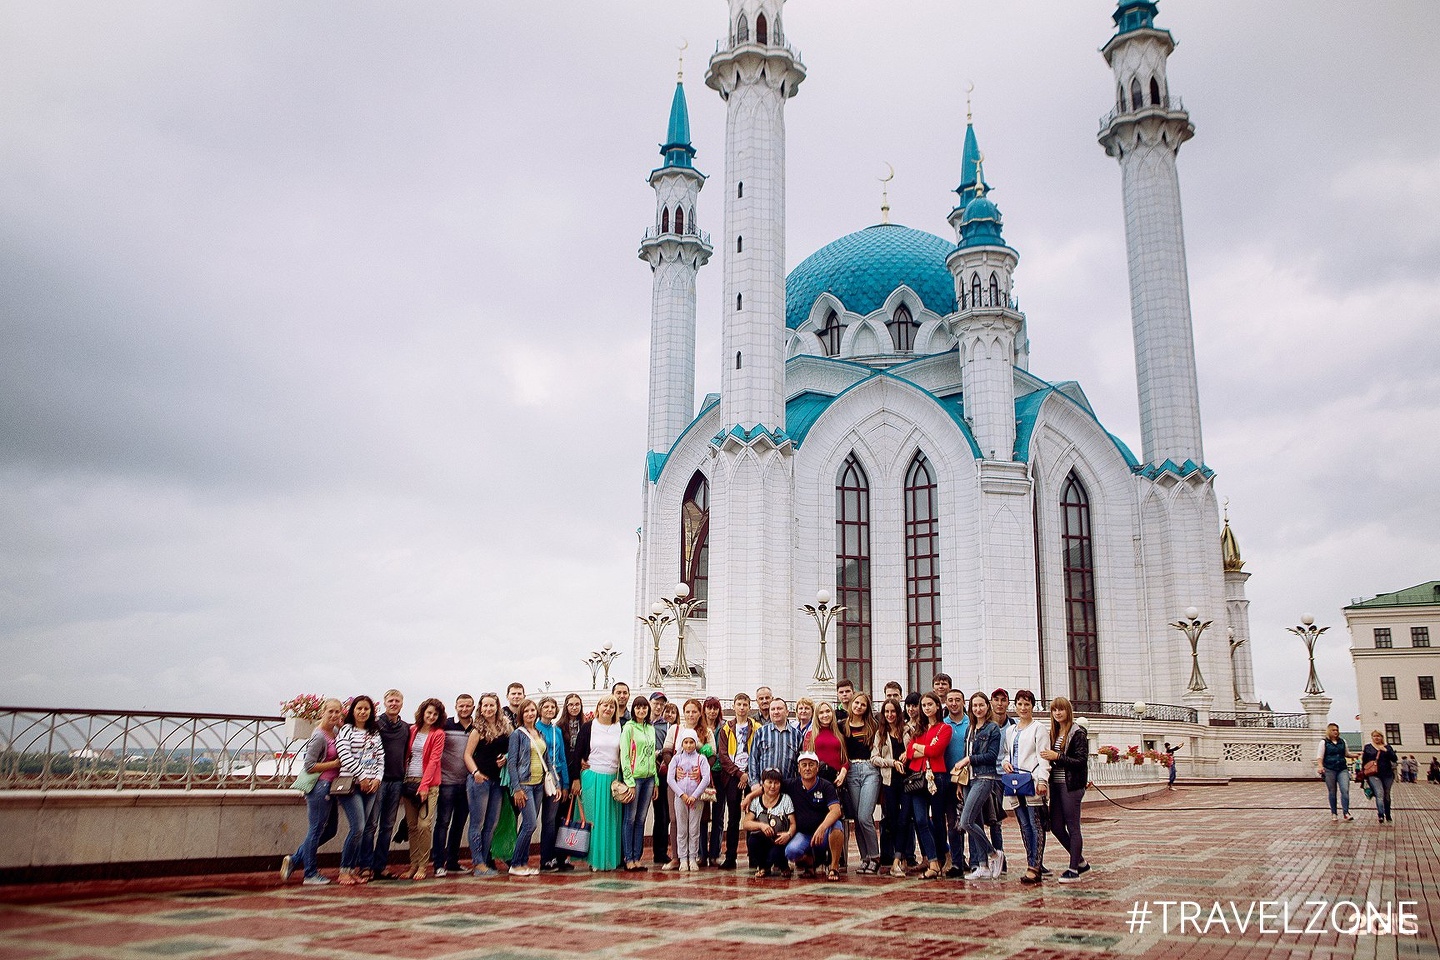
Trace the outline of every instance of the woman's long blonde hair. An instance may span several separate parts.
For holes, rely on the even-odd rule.
[[[1064,712],[1065,718],[1063,726],[1055,720],[1052,712],[1051,733],[1052,749],[1059,750],[1061,746],[1068,738],[1074,723],[1073,705],[1065,696],[1056,696],[1050,701],[1049,708],[1050,712],[1059,707]]]

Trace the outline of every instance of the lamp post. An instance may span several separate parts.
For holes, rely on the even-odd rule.
[[[839,614],[847,609],[844,605],[829,606],[831,595],[826,589],[817,591],[815,605],[806,604],[799,608],[815,621],[819,634],[819,660],[812,679],[818,684],[834,683],[834,674],[830,666],[827,650],[827,636],[829,628]]]
[[[653,642],[651,663],[646,681],[646,686],[657,689],[662,686],[664,677],[660,662],[660,640],[665,628],[672,621],[663,604],[657,602],[652,605],[649,617],[637,617],[650,631]]]
[[[1187,689],[1193,693],[1205,693],[1209,688],[1203,678],[1198,661],[1198,643],[1203,633],[1213,621],[1202,621],[1198,619],[1198,609],[1192,606],[1184,610],[1184,618],[1171,622],[1170,626],[1182,632],[1189,642],[1192,653],[1192,671]]]
[[[681,582],[675,585],[675,597],[661,599],[677,626],[677,651],[675,659],[668,670],[668,677],[689,679],[691,675],[691,668],[686,657],[685,648],[685,639],[687,622],[692,612],[704,606],[707,601],[689,598],[690,588],[688,584]]]
[[[1235,664],[1235,657],[1237,650],[1248,641],[1249,637],[1242,637],[1237,640],[1234,628],[1227,628],[1227,633],[1232,671],[1232,684],[1234,692],[1234,702],[1238,705],[1242,703],[1239,692],[1238,679]]]
[[[1305,691],[1308,696],[1318,696],[1324,694],[1324,689],[1320,682],[1315,666],[1314,655],[1315,645],[1320,635],[1330,628],[1315,625],[1313,615],[1305,614],[1300,625],[1287,628],[1287,631],[1297,635],[1306,643],[1309,655],[1309,673]]]
[[[590,670],[592,677],[592,691],[597,688],[598,673],[601,662],[598,652],[582,660]]]
[[[1137,700],[1132,705],[1132,710],[1135,714],[1137,719],[1137,726],[1139,729],[1139,746],[1143,756],[1146,749],[1143,733],[1143,718],[1148,706],[1146,702],[1142,700]]]
[[[610,665],[622,654],[612,648],[612,644],[607,642],[601,650],[595,652],[591,655],[604,670],[604,687],[608,690],[610,686]],[[594,689],[592,677],[592,689]]]

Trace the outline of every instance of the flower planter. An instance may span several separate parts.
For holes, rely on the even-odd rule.
[[[289,741],[308,740],[316,728],[316,723],[311,720],[291,716],[285,718],[284,732]]]

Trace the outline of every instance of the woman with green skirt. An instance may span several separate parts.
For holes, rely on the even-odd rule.
[[[610,791],[619,771],[620,747],[622,727],[617,721],[618,702],[612,694],[599,699],[593,719],[585,724],[580,734],[577,752],[581,761],[579,779],[572,784],[580,790],[584,809],[592,824],[588,861],[592,871],[609,871],[617,869],[622,860],[622,808]]]

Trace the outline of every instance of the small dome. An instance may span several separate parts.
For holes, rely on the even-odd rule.
[[[895,224],[878,224],[839,238],[816,251],[799,264],[787,277],[787,327],[795,329],[808,318],[818,297],[825,292],[837,297],[848,310],[864,315],[878,310],[898,287],[906,285],[918,295],[926,308],[943,316],[957,310],[953,278],[946,265],[947,256],[955,249],[954,244],[936,235]]]
[[[983,220],[996,221],[1000,220],[1000,213],[997,206],[986,195],[977,197],[967,204],[964,211],[964,223]]]

